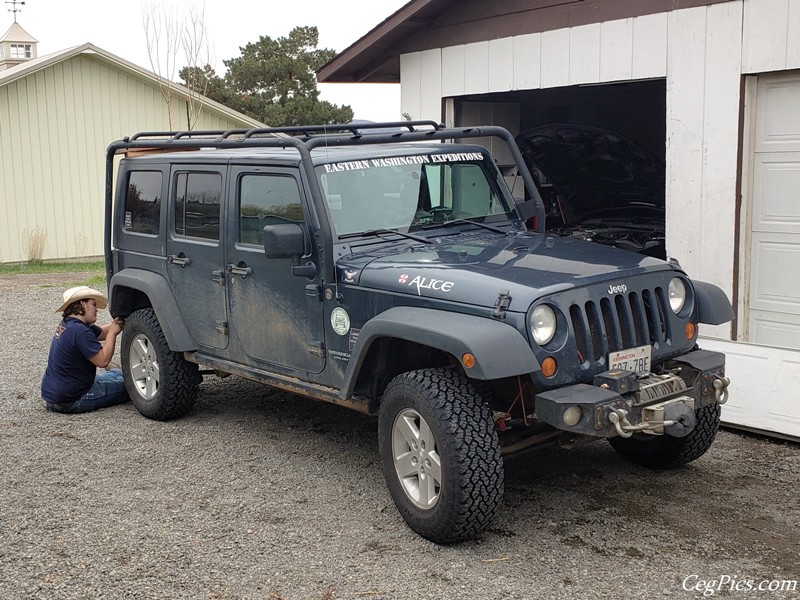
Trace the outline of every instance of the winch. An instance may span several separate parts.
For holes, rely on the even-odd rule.
[[[723,402],[727,397],[728,380],[718,371],[698,372],[685,364],[666,372],[639,375],[631,371],[621,370],[606,371],[594,377],[592,384],[579,384],[556,390],[550,390],[536,395],[536,414],[538,419],[561,429],[598,437],[630,437],[635,433],[681,437],[688,435],[696,425],[695,411],[709,402]]]

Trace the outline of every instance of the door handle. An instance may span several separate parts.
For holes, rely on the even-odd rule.
[[[239,263],[239,265],[230,264],[226,266],[226,271],[230,274],[240,275],[243,279],[252,273],[252,269],[244,263]]]
[[[167,258],[167,263],[179,265],[183,267],[187,265],[192,261],[182,253],[178,255],[169,255]]]

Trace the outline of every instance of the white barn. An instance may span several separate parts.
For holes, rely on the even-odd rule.
[[[567,122],[608,128],[639,142],[665,158],[667,251],[695,278],[720,285],[734,304],[736,322],[725,326],[701,328],[702,346],[727,353],[732,396],[723,409],[723,420],[731,425],[800,438],[800,0],[569,0],[511,0],[489,3],[478,0],[412,0],[318,71],[321,82],[400,82],[402,115],[407,118],[436,120],[451,125],[498,124],[516,133],[547,123]]]
[[[88,43],[41,57],[37,56],[36,41],[16,23],[0,39],[0,224],[0,263],[22,262],[38,257],[42,260],[93,257],[103,254],[103,214],[105,150],[110,142],[140,131],[170,131],[170,118],[158,79],[154,74]],[[261,123],[208,99],[200,98],[202,108],[193,129],[221,129],[263,127]],[[174,98],[172,129],[187,129],[185,99],[190,91],[173,83],[171,93]]]

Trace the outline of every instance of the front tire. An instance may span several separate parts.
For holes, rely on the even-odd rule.
[[[504,474],[500,447],[489,409],[463,375],[453,370],[441,369],[425,369],[401,374],[393,379],[386,388],[379,410],[379,447],[386,482],[397,509],[411,528],[425,538],[440,544],[454,543],[474,536],[486,529],[502,503]]]
[[[711,446],[719,429],[721,409],[719,404],[715,403],[696,410],[696,425],[685,437],[679,438],[665,435],[656,437],[645,434],[635,434],[629,438],[616,437],[609,440],[612,447],[622,456],[631,461],[649,468],[658,469],[670,469],[680,467],[702,456]]]
[[[168,420],[185,415],[191,410],[196,400],[198,385],[201,379],[197,365],[186,361],[181,353],[170,350],[155,313],[151,308],[137,310],[127,317],[121,343],[121,359],[126,389],[134,405],[143,416],[156,420]]]

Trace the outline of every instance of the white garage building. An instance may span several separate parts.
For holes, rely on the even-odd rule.
[[[481,0],[412,0],[317,72],[321,82],[400,82],[404,118],[431,119],[454,125],[501,124],[515,134],[540,125],[565,122],[607,128],[639,142],[664,159],[666,167],[666,250],[696,279],[711,282],[725,290],[735,307],[736,321],[726,326],[701,328],[702,346],[727,353],[732,396],[723,409],[723,420],[731,425],[800,438],[800,0],[510,0],[488,3]]]

